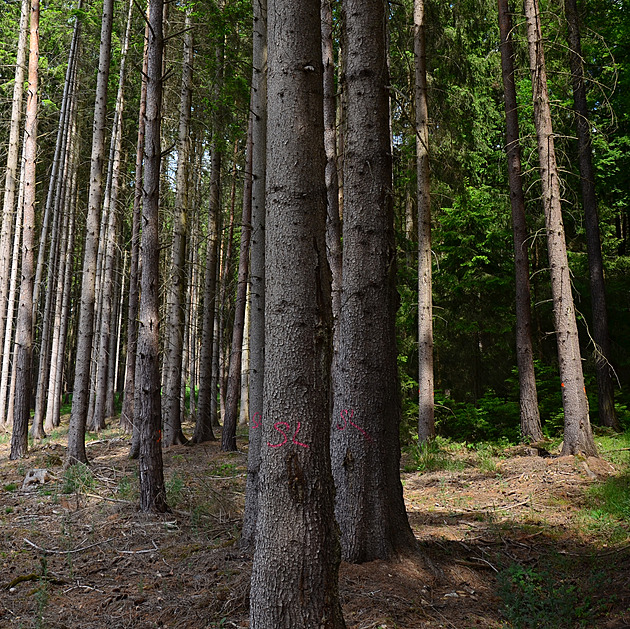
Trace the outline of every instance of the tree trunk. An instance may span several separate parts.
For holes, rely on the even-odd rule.
[[[28,424],[30,417],[31,383],[33,336],[33,293],[34,269],[36,182],[38,90],[39,34],[39,19],[40,7],[39,0],[31,0],[28,84],[27,104],[25,120],[24,171],[24,192],[21,277],[16,335],[15,368],[14,378],[15,388],[13,427],[10,456],[12,460],[20,458],[26,454],[28,447]]]
[[[236,451],[236,431],[240,393],[240,382],[243,338],[247,295],[249,256],[251,229],[251,218],[252,200],[251,196],[252,180],[252,124],[250,115],[246,153],[245,183],[243,194],[243,207],[241,225],[241,238],[239,260],[237,290],[228,377],[228,381],[222,437],[222,451]]]
[[[431,207],[429,157],[429,125],[428,121],[424,0],[414,0],[415,101],[416,111],[416,148],[418,223],[418,327],[419,401],[418,436],[420,444],[435,437],[434,400],[433,340],[432,309]]]
[[[581,453],[596,456],[597,452],[591,429],[580,354],[579,340],[574,308],[561,208],[560,184],[556,162],[553,131],[552,127],[539,13],[537,0],[525,0],[530,69],[532,78],[534,109],[534,120],[536,128],[541,179],[543,204],[545,210],[548,250],[559,365],[564,413],[564,442],[562,451],[564,455]]]
[[[269,4],[269,97],[266,249],[266,292],[264,413],[261,430],[263,442],[257,536],[251,584],[250,623],[251,629],[312,628],[345,628],[338,596],[339,542],[333,512],[333,493],[329,453],[329,409],[332,318],[325,238],[326,201],[320,25],[320,0],[308,0],[298,3],[287,0],[277,0]]]
[[[161,513],[168,510],[164,486],[161,435],[161,407],[159,361],[159,196],[161,149],[160,136],[162,95],[163,13],[163,0],[149,0],[149,34],[147,51],[148,63],[147,81],[146,130],[144,149],[143,206],[141,248],[143,261],[141,278],[135,395],[136,399],[135,417],[140,430],[139,449],[140,511]]]
[[[4,339],[5,331],[13,314],[7,311],[7,297],[9,289],[9,279],[11,264],[11,237],[16,214],[14,206],[18,171],[19,145],[26,58],[27,43],[28,37],[30,0],[22,0],[13,94],[7,156],[2,217],[2,228],[0,234],[0,339]],[[0,425],[5,421],[4,404],[0,408]]]
[[[244,319],[244,326],[242,350],[242,354],[239,402],[239,414],[238,427],[244,427],[248,426],[249,420],[249,345],[251,300],[250,296],[249,281],[248,281],[245,312]],[[250,253],[251,251],[251,237],[250,239]]]
[[[531,305],[530,296],[529,267],[527,251],[527,228],[521,170],[521,154],[519,140],[519,127],[513,59],[514,55],[511,35],[512,27],[508,4],[508,0],[498,0],[499,23],[501,36],[502,75],[505,99],[506,119],[506,148],[514,243],[515,277],[516,342],[519,385],[521,436],[535,442],[543,438],[538,404],[533,357]]]
[[[595,183],[595,177],[592,160],[592,147],[588,109],[582,59],[581,41],[576,0],[565,0],[565,9],[568,31],[569,64],[571,69],[578,148],[578,160],[580,175],[582,201],[584,210],[592,308],[592,323],[598,394],[598,408],[600,420],[603,425],[621,431],[614,403],[613,369],[610,362],[611,354],[603,264]]]
[[[165,400],[164,419],[164,447],[187,442],[181,427],[181,375],[183,364],[184,307],[183,303],[186,292],[186,239],[189,189],[190,131],[190,124],[193,80],[192,74],[194,50],[192,40],[192,6],[188,5],[186,9],[183,58],[178,145],[177,188],[173,233],[173,243],[171,263],[171,280],[168,292],[168,311],[165,354],[165,379],[164,396]]]
[[[147,23],[145,29],[143,63],[138,123],[138,134],[136,152],[134,198],[132,220],[132,231],[127,324],[127,345],[124,392],[120,422],[121,426],[125,431],[137,434],[134,409],[135,393],[135,377],[138,325],[137,321],[139,301],[140,250],[140,241],[142,197],[142,185],[144,164],[143,160],[145,135],[146,94],[147,88],[146,77],[148,69],[147,44],[149,32]],[[137,457],[138,453],[132,445],[131,458]]]
[[[111,37],[113,14],[113,0],[104,0],[103,5],[101,34],[94,117],[87,216],[79,318],[72,406],[68,437],[67,459],[66,464],[71,465],[77,462],[88,463],[85,448],[85,430],[88,410],[93,333],[94,327],[95,281],[98,244],[99,226],[103,193],[103,164],[105,152],[105,143],[107,104],[107,89],[111,52]]]
[[[347,561],[360,562],[387,558],[414,545],[415,539],[407,521],[399,469],[400,452],[399,429],[401,407],[397,371],[395,320],[398,303],[392,189],[392,153],[390,137],[385,5],[379,0],[345,0],[342,6],[345,30],[343,47],[346,78],[347,118],[344,159],[343,287],[338,362],[335,372],[333,420],[331,430],[332,467],[336,488],[336,513],[341,529],[342,557]]]
[[[266,164],[267,98],[267,1],[254,2],[252,102],[252,224],[250,266],[250,346],[249,401],[251,414],[249,418],[249,441],[244,518],[240,544],[243,548],[252,550],[254,546],[258,506],[260,461],[261,453],[261,432],[258,427],[263,410],[263,385],[265,350],[265,196]]]

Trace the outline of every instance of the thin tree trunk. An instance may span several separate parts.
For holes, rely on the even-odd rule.
[[[263,392],[265,345],[265,205],[267,106],[267,1],[254,2],[253,27],[252,125],[252,224],[250,266],[250,342],[249,401],[250,408],[249,439],[244,519],[240,543],[244,549],[254,550],[259,492],[259,475],[261,459],[261,432],[260,428],[263,406]]]
[[[12,460],[20,458],[26,454],[28,447],[28,424],[30,417],[31,383],[33,336],[33,292],[34,272],[36,176],[38,107],[39,20],[40,7],[39,0],[32,0],[30,18],[29,62],[27,103],[25,120],[24,171],[24,194],[21,277],[16,335],[15,370],[14,376],[15,388],[13,427],[10,456]]]
[[[381,0],[344,0],[342,5],[345,30],[343,47],[347,102],[347,127],[344,156],[343,286],[338,361],[335,371],[333,419],[331,433],[332,468],[336,487],[336,514],[341,530],[342,557],[347,561],[360,562],[387,558],[415,546],[415,539],[408,522],[403,497],[399,466],[400,454],[399,429],[401,408],[397,367],[395,323],[398,298],[396,287],[396,257],[392,189],[392,154],[389,119],[389,76],[387,64],[385,6]]]
[[[2,228],[0,234],[0,339],[4,338],[5,330],[12,315],[7,309],[7,296],[9,289],[9,279],[11,264],[11,240],[13,225],[16,220],[15,203],[15,198],[20,148],[19,144],[25,74],[26,54],[28,37],[30,0],[22,0],[13,94],[7,156],[2,217]],[[0,408],[0,424],[5,422],[4,404]]]
[[[248,425],[249,415],[249,351],[250,317],[251,302],[250,295],[249,282],[248,280],[245,314],[243,338],[240,386],[239,417],[238,423],[239,427],[244,427]],[[251,238],[250,240],[250,252],[251,250]]]
[[[536,126],[543,201],[545,211],[549,261],[559,365],[564,413],[564,442],[562,451],[564,455],[582,453],[588,456],[597,454],[589,420],[587,396],[585,390],[577,326],[573,301],[561,207],[560,185],[555,155],[554,139],[551,119],[539,12],[537,0],[524,0],[527,28],[530,70],[532,78],[534,110],[534,121]]]
[[[592,160],[592,146],[582,58],[581,41],[576,0],[565,0],[565,8],[568,30],[569,64],[571,69],[578,148],[578,160],[580,175],[582,201],[584,210],[592,308],[592,323],[598,394],[598,408],[600,420],[603,425],[621,431],[614,404],[614,391],[613,370],[610,362],[611,354],[603,263],[595,182],[595,176]]]
[[[148,38],[148,23],[145,29],[143,63],[139,112],[137,146],[136,151],[134,201],[133,208],[128,310],[127,319],[127,346],[124,393],[121,413],[120,424],[125,431],[137,434],[134,409],[135,393],[135,376],[138,324],[140,257],[139,253],[140,243],[142,196],[142,185],[144,164],[143,160],[145,136],[145,121],[147,88],[146,79],[148,68],[147,46]],[[130,456],[133,458],[138,456],[138,450],[132,445]]]
[[[424,0],[414,0],[414,30],[416,137],[418,228],[418,331],[419,399],[418,436],[420,444],[435,436],[433,348],[431,220],[430,174],[429,165],[429,126],[427,96],[427,80]]]
[[[498,0],[499,23],[501,36],[502,75],[505,99],[506,119],[506,147],[514,243],[515,277],[516,342],[519,385],[521,436],[536,442],[543,438],[538,404],[533,357],[531,305],[528,256],[527,251],[527,229],[521,169],[521,153],[519,139],[519,127],[513,59],[514,55],[511,36],[512,24],[507,0]]]
[[[105,153],[106,116],[107,112],[107,89],[111,52],[111,37],[113,14],[113,0],[104,0],[103,5],[101,34],[93,129],[89,191],[81,293],[72,406],[68,437],[68,443],[66,464],[71,465],[78,462],[87,463],[87,457],[85,449],[85,432],[88,410],[94,322],[95,286],[99,225],[103,192],[103,164]]]
[[[159,361],[159,196],[161,149],[160,136],[162,96],[163,14],[163,0],[149,0],[149,34],[147,51],[148,63],[147,82],[146,131],[144,151],[143,205],[141,246],[142,254],[141,292],[139,311],[136,381],[136,420],[139,426],[140,437],[139,442],[140,510],[144,512],[168,512],[163,474],[161,435],[161,407]]]
[[[191,27],[192,23],[192,5],[188,5],[186,9],[183,58],[178,145],[178,162],[176,179],[177,185],[176,203],[174,212],[173,243],[170,275],[171,279],[167,297],[168,305],[165,356],[164,419],[164,447],[187,442],[181,427],[181,375],[183,364],[184,307],[183,302],[186,291],[186,239],[189,196],[190,125],[193,78],[192,74],[194,52]]]
[[[236,451],[236,431],[240,393],[240,383],[243,339],[247,296],[249,255],[251,232],[251,218],[252,200],[251,196],[252,178],[252,124],[250,115],[246,153],[245,179],[243,195],[243,207],[241,225],[241,237],[238,273],[237,290],[228,376],[228,380],[222,438],[222,451]]]
[[[264,404],[262,427],[262,456],[257,537],[252,574],[250,604],[250,628],[257,629],[292,627],[303,629],[336,629],[345,627],[338,594],[339,541],[334,518],[334,491],[330,469],[329,444],[330,363],[332,350],[332,316],[325,236],[326,209],[322,71],[320,28],[320,0],[274,0],[269,5],[269,103],[266,243],[267,247],[266,340]]]

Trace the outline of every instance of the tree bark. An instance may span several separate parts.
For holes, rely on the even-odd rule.
[[[580,175],[582,202],[584,210],[592,308],[592,323],[598,394],[598,408],[600,420],[603,425],[621,431],[614,404],[614,392],[613,369],[610,361],[611,355],[603,264],[594,171],[592,160],[592,146],[582,58],[581,41],[576,0],[565,0],[565,9],[568,31],[569,62],[572,79],[575,117],[578,146],[578,160]]]
[[[260,461],[261,453],[261,431],[257,426],[262,418],[265,347],[265,205],[267,106],[267,0],[254,3],[252,101],[252,219],[250,276],[250,351],[249,392],[250,415],[249,420],[249,441],[244,519],[240,542],[242,547],[250,550],[254,548],[258,506]]]
[[[320,0],[289,1],[276,0],[269,3],[269,104],[267,157],[266,288],[264,409],[262,416],[262,455],[257,536],[251,584],[250,623],[252,629],[308,628],[345,628],[338,596],[339,541],[333,513],[333,491],[329,454],[329,411],[332,316],[330,298],[330,278],[326,256],[325,233],[326,206],[320,18]]]
[[[111,38],[113,14],[113,0],[104,0],[103,5],[101,35],[94,116],[88,202],[81,294],[71,417],[69,426],[66,464],[87,463],[87,457],[85,449],[85,431],[87,418],[90,386],[90,378],[94,324],[95,282],[100,214],[103,194],[103,164],[105,153],[105,143],[107,104],[107,89],[111,52]]]
[[[499,24],[501,36],[502,77],[505,97],[506,121],[506,148],[514,244],[515,276],[516,343],[519,380],[520,421],[522,437],[535,442],[543,438],[538,404],[533,357],[531,306],[527,242],[528,233],[525,214],[525,203],[522,185],[520,140],[513,58],[514,54],[511,33],[512,27],[508,0],[498,0]]]
[[[28,448],[28,424],[30,417],[32,358],[33,340],[33,294],[34,272],[36,177],[38,105],[39,20],[40,8],[39,0],[31,0],[28,83],[27,103],[25,120],[24,171],[24,196],[22,236],[22,264],[16,335],[15,368],[15,390],[12,439],[11,444],[10,459],[15,460],[25,455]]]
[[[149,33],[147,50],[148,64],[147,80],[146,131],[144,151],[143,206],[141,248],[142,254],[141,295],[140,299],[135,393],[136,397],[136,417],[139,427],[140,510],[144,512],[168,512],[163,475],[159,357],[159,194],[161,151],[160,133],[162,100],[163,10],[163,0],[149,0]]]
[[[554,139],[551,119],[539,12],[537,0],[524,0],[526,18],[530,68],[533,89],[534,121],[536,127],[543,202],[545,213],[555,328],[564,413],[564,442],[562,451],[564,455],[582,453],[588,456],[596,456],[597,452],[591,429],[582,368],[578,333],[572,294],[561,207],[560,185],[555,155]]]
[[[379,0],[345,0],[342,5],[345,30],[343,45],[346,80],[347,114],[344,159],[343,287],[338,362],[335,371],[333,420],[331,430],[331,457],[336,489],[336,514],[341,530],[342,557],[347,561],[360,562],[387,558],[414,545],[415,540],[407,520],[399,469],[400,452],[399,429],[401,408],[397,370],[395,320],[398,303],[392,188],[392,151],[390,137],[385,5]]]
[[[418,325],[419,403],[418,432],[419,444],[435,437],[433,349],[431,219],[430,175],[429,164],[429,127],[427,97],[427,81],[424,0],[414,0],[415,101],[416,111],[416,148],[418,227]]]

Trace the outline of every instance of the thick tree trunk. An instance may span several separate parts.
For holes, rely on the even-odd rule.
[[[287,0],[269,2],[269,97],[266,255],[266,345],[262,449],[258,525],[251,586],[250,615],[252,629],[308,628],[340,628],[345,626],[338,597],[339,541],[333,514],[333,490],[329,453],[329,409],[332,318],[325,238],[326,200],[324,170],[322,72],[320,30],[320,0],[307,0],[297,3]]]
[[[228,381],[222,437],[222,451],[236,451],[236,431],[240,393],[240,382],[243,340],[247,294],[250,240],[251,235],[252,183],[252,124],[250,115],[246,153],[245,183],[243,194],[243,207],[241,225],[241,236],[236,299],[228,377]]]
[[[107,89],[111,52],[111,37],[113,14],[113,0],[104,0],[103,5],[101,34],[93,129],[88,206],[81,292],[81,298],[77,336],[76,360],[71,417],[68,434],[67,465],[71,465],[77,462],[88,463],[85,448],[85,430],[88,410],[93,333],[94,329],[95,281],[98,246],[99,226],[103,193],[103,164],[105,153],[105,143],[107,104]]]
[[[22,236],[22,259],[20,288],[16,334],[15,371],[14,375],[15,387],[13,422],[13,431],[11,443],[10,459],[18,459],[26,454],[28,447],[28,424],[30,417],[32,358],[33,340],[33,293],[34,271],[36,180],[38,105],[39,20],[40,8],[39,0],[31,0],[28,84],[27,103],[25,120],[24,171],[24,196]]]
[[[418,434],[420,444],[435,436],[434,402],[432,299],[431,209],[429,158],[429,128],[427,98],[427,81],[424,0],[414,0],[415,101],[416,109],[416,149],[418,224],[418,327],[419,401]]]
[[[141,247],[142,255],[141,294],[140,300],[135,394],[136,400],[135,416],[139,426],[139,443],[140,510],[144,512],[167,512],[163,469],[161,435],[161,407],[159,361],[159,194],[161,151],[160,135],[162,98],[163,10],[163,0],[149,0],[149,33],[147,53],[148,58],[146,119],[146,132],[144,148],[143,206]]]
[[[498,0],[499,23],[501,36],[502,75],[505,99],[506,119],[506,147],[514,243],[515,275],[516,344],[519,385],[521,436],[536,442],[543,438],[538,404],[533,357],[531,305],[530,296],[529,267],[527,252],[527,227],[525,213],[525,203],[522,185],[520,140],[513,58],[514,56],[511,33],[512,27],[508,4],[508,0]]]
[[[592,308],[592,323],[598,394],[598,409],[601,423],[620,432],[621,428],[615,411],[613,371],[610,361],[611,355],[603,264],[595,183],[595,176],[592,159],[592,147],[586,91],[583,69],[580,31],[576,0],[565,0],[565,9],[568,31],[569,64],[571,69],[578,148],[578,161],[580,174],[582,201],[584,210]]]
[[[252,101],[252,229],[250,249],[250,346],[249,401],[250,406],[248,459],[244,518],[241,536],[241,547],[252,550],[254,546],[258,506],[261,441],[260,421],[263,407],[263,385],[265,350],[265,192],[266,168],[267,94],[267,1],[254,2]]]
[[[549,103],[538,0],[524,0],[526,18],[530,67],[533,88],[534,120],[536,126],[543,202],[545,210],[548,250],[559,365],[564,413],[564,435],[563,454],[574,454],[597,455],[591,429],[581,361],[580,347],[572,293],[561,207],[560,185],[555,155],[554,140]]]
[[[343,50],[346,79],[347,117],[344,158],[343,288],[338,361],[335,371],[333,420],[331,430],[332,467],[336,488],[336,514],[341,530],[342,557],[352,563],[387,558],[414,545],[415,540],[407,520],[399,469],[400,452],[399,429],[401,407],[398,382],[395,319],[398,306],[392,188],[392,152],[390,138],[385,6],[381,0],[345,0],[342,6],[345,30]]]

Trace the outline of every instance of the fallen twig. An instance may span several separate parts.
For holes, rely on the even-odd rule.
[[[85,546],[69,550],[65,550],[47,549],[39,546],[26,538],[23,538],[26,543],[36,549],[46,554],[71,554],[81,552],[90,548],[104,544],[114,540],[111,538]]]

